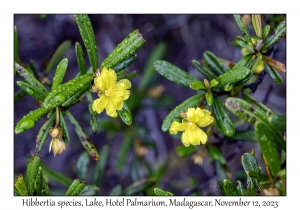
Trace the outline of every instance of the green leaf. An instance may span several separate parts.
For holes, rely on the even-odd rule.
[[[190,86],[191,89],[196,90],[202,90],[200,89],[205,90],[207,89],[204,83],[200,81],[197,81],[193,82]]]
[[[87,176],[90,159],[89,156],[87,152],[82,152],[78,159],[76,164],[77,176],[80,180],[87,180]]]
[[[43,107],[41,107],[33,111],[31,111],[20,120],[17,124],[15,128],[15,133],[18,134],[33,127],[36,121],[37,121],[45,114],[50,110]]]
[[[272,132],[274,136],[274,141],[284,150],[286,150],[286,144],[282,137],[282,136],[274,126],[268,122],[268,119],[266,114],[259,109],[254,106],[243,100],[238,98],[228,97],[225,101],[225,105],[228,110],[238,117],[253,125],[257,122],[261,122],[264,123],[265,127],[268,128],[267,132]]]
[[[80,44],[81,43],[76,42],[75,47],[75,52],[78,66],[80,71],[80,75],[82,75],[86,74],[86,64],[84,55],[83,50]]]
[[[16,180],[14,184],[15,188],[16,188],[18,193],[22,196],[27,196],[28,194],[28,193],[23,177],[21,173]]]
[[[169,80],[183,86],[190,87],[190,86],[193,82],[198,81],[197,79],[181,69],[174,65],[166,61],[162,60],[158,60],[154,62],[154,69],[160,74]]]
[[[204,93],[200,93],[200,94],[195,95],[186,100],[172,110],[166,117],[163,121],[162,126],[162,130],[165,132],[169,130],[169,128],[171,125],[173,118],[181,116],[179,115],[181,111],[185,111],[189,108],[196,107],[200,102],[202,98],[203,94]]]
[[[30,73],[34,75],[35,78],[38,78],[38,75],[37,70],[32,59],[30,59],[29,64],[28,63],[27,69]]]
[[[44,183],[44,179],[42,171],[42,169],[40,166],[39,168],[35,184],[36,192],[37,196],[41,196],[42,194],[42,192],[43,188],[42,188]]]
[[[101,65],[101,68],[105,67],[107,68],[111,68],[122,62],[123,60],[128,58],[129,57],[134,55],[138,49],[142,47],[145,43],[146,41],[143,39],[142,34],[139,33],[139,30],[136,29],[127,36],[104,60]]]
[[[26,91],[25,93],[22,89],[20,89],[14,93],[14,103],[16,103],[26,95]]]
[[[252,17],[252,23],[257,36],[261,38],[262,36],[262,31],[261,20],[261,16],[258,14],[253,14]]]
[[[286,65],[282,63],[267,56],[263,55],[263,61],[270,66],[274,68],[278,71],[284,73],[286,73]]]
[[[49,92],[34,76],[34,75],[29,72],[29,71],[18,64],[16,62],[15,66],[17,70],[17,73],[25,79],[25,81],[33,87],[36,87],[33,90],[35,95],[39,95],[40,98],[44,98],[44,100],[49,93]]]
[[[69,177],[64,174],[53,170],[44,165],[42,165],[43,173],[44,177],[48,178],[47,179],[60,184],[68,187],[69,186],[71,185],[72,181]]]
[[[96,195],[97,191],[99,191],[99,188],[97,186],[93,185],[86,185],[80,193],[79,196],[92,196]]]
[[[98,125],[97,118],[97,114],[92,108],[92,106],[94,101],[92,95],[90,91],[88,91],[87,94],[88,106],[90,114],[90,125],[93,133],[95,134],[97,133]]]
[[[235,42],[242,48],[244,48],[248,50],[249,52],[254,53],[254,48],[252,44],[250,46],[243,37],[237,36],[236,37]],[[248,52],[247,54],[249,54]]]
[[[92,183],[98,186],[100,186],[102,181],[103,177],[105,171],[104,170],[106,166],[108,160],[109,154],[109,149],[108,145],[104,145],[100,151],[101,157],[100,161],[97,162],[95,167],[94,170],[92,179]]]
[[[275,136],[274,138],[273,134],[268,132],[268,128],[262,123],[256,123],[255,126],[255,131],[257,140],[260,146],[262,152],[267,161],[268,165],[269,168],[272,176],[275,177],[276,173],[280,170],[280,157],[277,150],[276,145],[274,141]]]
[[[26,178],[26,183],[29,197],[30,196],[32,196],[34,191],[35,183],[37,176],[39,168],[41,164],[41,158],[35,155],[34,155],[32,159],[27,163]]]
[[[251,141],[255,142],[256,140],[255,134],[253,130],[246,130],[244,131],[236,131],[234,135],[231,137],[227,137],[228,139],[233,140],[247,141]]]
[[[171,193],[163,190],[159,188],[154,188],[154,191],[155,195],[160,196],[172,196],[175,195]]]
[[[252,68],[248,66],[251,60],[254,60],[252,59],[253,55],[251,53],[250,55],[246,55],[241,58],[235,65],[233,68],[243,67]]]
[[[213,103],[213,93],[212,92],[209,92],[205,93],[205,98],[208,106],[211,106]]]
[[[241,181],[237,180],[236,182],[238,183],[237,190],[238,190],[240,195],[243,196],[247,196],[248,194],[246,190],[245,190]]]
[[[215,77],[214,73],[210,70],[204,66],[201,65],[199,61],[198,63],[198,61],[193,59],[192,62],[192,63],[198,72],[204,76],[206,78],[210,80],[214,79]]]
[[[52,90],[54,90],[58,88],[62,83],[64,76],[65,76],[68,64],[68,59],[65,58],[60,61],[60,62],[57,66],[57,67],[53,80],[52,86]]]
[[[98,56],[96,40],[93,28],[89,17],[87,16],[89,15],[81,14],[76,14],[75,16],[76,22],[78,26],[80,34],[82,38],[84,44],[87,50],[87,51],[91,66],[92,66],[94,72],[97,70],[98,66]]]
[[[286,130],[286,117],[281,115],[273,114],[268,117],[268,120],[270,124],[271,124],[281,132],[285,132]]]
[[[137,54],[135,54],[125,59],[118,64],[111,68],[116,72],[118,72],[123,70],[129,66],[133,63],[134,63],[137,58]]]
[[[284,35],[285,37],[286,31],[286,21],[282,21],[275,29],[273,33],[265,40],[261,49],[261,51],[264,51],[268,49],[273,45],[277,43]]]
[[[281,85],[283,84],[283,80],[279,72],[271,66],[268,64],[266,64],[265,67],[266,71],[270,77],[277,85]]]
[[[236,14],[234,15],[234,19],[238,28],[244,37],[245,37],[246,41],[251,43],[251,37],[247,28],[244,24],[242,20],[240,15]]]
[[[87,185],[87,183],[83,181],[78,180],[80,179],[75,179],[70,186],[65,194],[65,196],[76,196],[80,195],[80,194]]]
[[[177,146],[175,149],[177,153],[180,157],[185,157],[195,152],[195,146],[191,145],[187,147],[182,145],[183,146]]]
[[[17,28],[18,27],[14,26],[14,62],[15,62],[19,63],[20,61],[18,47],[18,37]]]
[[[159,42],[161,43],[157,44],[151,53],[148,59],[142,74],[140,84],[139,82],[138,90],[145,90],[149,85],[151,79],[155,73],[155,70],[153,64],[156,60],[161,60],[165,54],[167,48],[167,44],[164,42]]]
[[[118,185],[114,187],[109,194],[109,196],[118,196],[122,195],[122,186],[120,185]]]
[[[256,158],[250,153],[246,153],[242,155],[241,160],[243,167],[246,173],[247,175],[249,171],[254,171],[260,173],[260,171]],[[252,189],[257,189],[259,186],[257,179],[253,178],[252,178],[248,176],[248,181],[247,180],[248,185],[248,189],[254,190]],[[249,182],[250,182],[250,184],[248,183]]]
[[[135,182],[129,186],[124,190],[124,195],[127,196],[134,195],[140,192],[142,192],[154,185],[156,182],[157,181],[153,178],[144,178],[146,179],[142,179]]]
[[[70,137],[67,125],[64,118],[63,113],[60,109],[59,111],[59,123],[61,128],[63,132],[63,136],[62,138],[66,144],[69,144],[70,142]]]
[[[83,94],[81,89],[84,89],[91,85],[90,83],[94,78],[94,76],[89,74],[85,74],[75,78],[61,85],[56,89],[51,91],[49,94],[45,99],[43,106],[49,109],[54,108],[61,105],[67,101],[73,96],[75,95],[79,92]]]
[[[235,129],[232,122],[230,118],[226,112],[223,104],[217,97],[214,97],[212,107],[213,113],[218,127],[222,132],[225,136],[229,136],[230,137],[234,135],[235,131]]]
[[[43,147],[44,144],[46,140],[49,135],[49,132],[50,128],[54,126],[55,122],[55,112],[52,112],[52,114],[49,118],[41,127],[37,136],[36,141],[36,153],[40,152]]]
[[[203,58],[205,61],[208,67],[217,75],[221,75],[221,74],[225,73],[225,68],[223,64],[219,59],[219,58],[212,53],[213,52],[205,51],[203,54]]]
[[[234,184],[230,181],[225,179],[223,183],[223,186],[222,186],[226,195],[229,196],[241,196],[240,192]]]
[[[219,149],[216,147],[211,145],[207,145],[207,147],[206,147],[209,154],[210,160],[213,160],[218,162],[223,165],[224,165],[226,164],[226,160]]]
[[[266,39],[269,34],[270,29],[270,25],[265,25],[262,30],[263,39]]]
[[[121,145],[120,150],[118,154],[117,162],[117,166],[120,171],[123,167],[126,160],[127,155],[133,142],[132,138],[130,138],[130,136],[126,133],[125,133],[122,146]]]
[[[53,55],[46,68],[45,73],[48,74],[55,68],[61,59],[64,54],[68,51],[71,46],[71,41],[69,40],[65,40],[67,41],[62,42],[57,49]]]
[[[255,106],[256,108],[260,109],[260,111],[265,113],[268,116],[273,114],[273,112],[266,106],[262,103],[258,101],[253,97],[250,95],[251,89],[246,89],[246,90],[242,92],[242,95],[245,100],[246,101],[251,104]]]
[[[117,73],[117,80],[120,81],[122,79],[129,79],[129,80],[139,75],[134,71],[130,73],[127,72],[123,70],[118,72]]]
[[[21,81],[18,81],[16,82],[19,87],[26,93],[30,95],[36,99],[42,101],[44,101],[45,97],[45,95],[44,94],[40,94],[40,93],[39,89],[25,82]]]
[[[81,127],[79,123],[69,111],[70,110],[66,110],[65,113],[68,118],[73,126],[74,126],[75,131],[81,143],[87,152],[94,160],[98,161],[100,158],[99,154],[93,142],[89,137],[84,131],[82,127]]]
[[[43,178],[43,184],[41,192],[41,196],[49,196],[50,195],[50,191],[49,186],[45,178]]]
[[[250,169],[247,173],[248,176],[256,179],[259,181],[264,181],[268,179],[268,176],[264,174],[263,174],[260,172],[255,171],[251,170]]]
[[[132,117],[131,110],[129,108],[129,106],[128,106],[126,101],[124,101],[124,104],[122,109],[121,110],[117,110],[117,112],[120,117],[123,121],[125,123],[128,125],[131,125],[132,121]]]

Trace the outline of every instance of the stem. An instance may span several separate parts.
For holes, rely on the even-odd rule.
[[[55,127],[59,127],[59,111],[60,113],[59,107],[56,107],[56,122]]]

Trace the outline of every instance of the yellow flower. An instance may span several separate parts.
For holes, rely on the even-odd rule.
[[[185,119],[182,119],[182,123],[181,123],[174,121],[171,125],[170,129],[169,130],[170,134],[177,134],[179,130],[180,131],[184,131],[181,137],[182,143],[186,146],[190,146],[190,144],[195,145],[199,145],[200,143],[204,144],[206,143],[208,138],[206,133],[200,128],[198,127],[205,127],[213,123],[214,119],[211,115],[210,111],[209,111],[205,109],[201,110],[198,106],[195,110],[195,108],[188,108]]]
[[[99,95],[99,99],[97,99],[93,102],[92,109],[98,113],[99,114],[105,109],[106,109],[106,113],[111,117],[116,117],[117,115],[116,109],[117,110],[121,110],[124,104],[124,100],[126,100],[129,98],[130,92],[128,89],[131,87],[131,83],[128,79],[123,79],[117,82],[117,76],[114,70],[105,68],[103,68],[99,76],[97,76],[94,80],[95,87],[99,90],[98,97]]]
[[[51,150],[51,148],[55,157],[56,155],[57,154],[61,154],[66,148],[66,146],[64,142],[58,138],[53,138],[50,144],[49,153]]]

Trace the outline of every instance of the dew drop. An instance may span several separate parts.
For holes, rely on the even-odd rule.
[[[85,39],[85,41],[84,39],[85,43],[87,43],[88,45],[89,41],[90,40]]]
[[[233,87],[234,86],[230,83],[227,83],[224,87],[225,92],[226,91],[230,91]]]
[[[30,119],[26,119],[28,120],[25,120],[21,123],[20,128],[23,129],[27,130],[28,129],[32,128],[34,125],[34,121]]]
[[[83,19],[86,20],[87,19],[86,15],[83,15]]]
[[[26,90],[28,94],[33,95],[35,92],[31,89],[27,87]]]
[[[89,22],[88,20],[87,25],[90,26],[91,24],[90,20]]]
[[[65,96],[62,94],[58,94],[57,97],[56,95],[54,100],[55,102],[60,104],[64,102],[65,100]]]

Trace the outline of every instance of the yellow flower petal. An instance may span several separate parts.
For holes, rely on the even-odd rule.
[[[106,114],[111,117],[117,117],[117,114],[116,109],[112,101],[113,100],[109,100],[106,107]]]
[[[116,84],[117,78],[117,76],[114,70],[110,69],[108,70],[107,68],[103,68],[100,74],[100,75],[102,79],[101,85],[100,83],[99,85],[99,89],[102,90],[107,90],[107,89],[115,84]]]
[[[100,76],[98,76],[94,78],[94,83],[97,89],[103,91],[104,90],[103,86],[102,77]]]
[[[200,127],[205,127],[213,123],[214,119],[211,115],[210,117],[211,112],[207,110],[203,109],[205,110],[202,110],[204,114],[204,116],[197,122],[195,123]]]
[[[120,86],[125,89],[129,89],[131,86],[131,82],[127,79],[123,79],[119,81],[118,80],[117,85]]]
[[[120,97],[110,97],[110,99],[113,105],[116,110],[120,110],[122,109],[124,104],[124,100]]]
[[[208,138],[206,133],[198,127],[197,126],[193,129],[191,129],[187,128],[183,133],[181,138],[182,142],[185,146],[189,146],[190,144],[195,145],[200,145],[200,143],[204,144],[206,143]]]
[[[176,121],[172,122],[172,123],[169,130],[170,134],[177,134],[179,130],[180,131],[185,131],[185,130],[187,127],[187,123],[180,123]]]
[[[195,108],[188,108],[187,112],[186,113],[188,122],[189,121],[195,123],[199,121],[202,116],[204,116],[203,111],[199,108],[197,106],[196,110]]]
[[[99,114],[102,112],[107,105],[108,103],[108,97],[107,97],[104,95],[103,95],[98,99],[97,99],[93,102],[92,109],[95,111]]]

